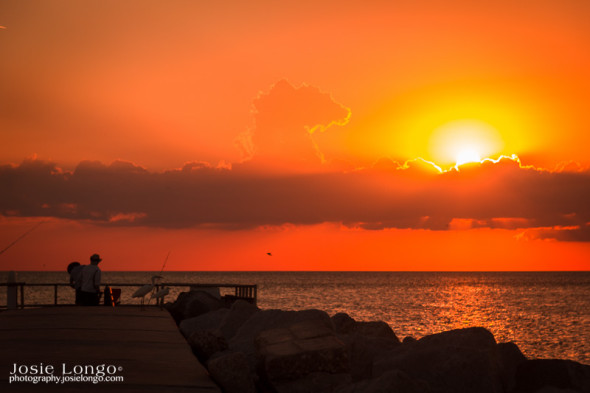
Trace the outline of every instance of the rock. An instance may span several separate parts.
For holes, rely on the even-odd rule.
[[[178,325],[183,318],[183,315],[181,311],[181,307],[179,307],[178,302],[178,298],[180,298],[182,294],[182,292],[177,299],[176,301],[172,302],[166,302],[163,306],[163,308],[167,310],[171,315],[177,325]]]
[[[502,367],[494,336],[484,328],[468,328],[454,330],[424,337],[416,342],[398,346],[393,350],[380,357],[374,362],[373,375],[378,376],[392,370],[398,369],[408,374],[410,378],[422,380],[428,383],[434,392],[441,393],[503,393],[502,376]]]
[[[191,334],[187,340],[193,352],[202,363],[205,363],[215,353],[226,350],[228,347],[227,341],[225,339],[219,332],[210,330],[197,330]]]
[[[368,321],[370,322],[357,321],[354,329],[354,333],[355,333],[367,336],[389,339],[397,343],[401,343],[391,328],[386,322],[380,321]]]
[[[218,287],[209,287],[191,286],[190,289],[191,292],[199,292],[197,291],[205,292],[217,299],[221,299],[222,297],[221,298],[220,288]]]
[[[229,340],[234,336],[242,325],[254,314],[260,311],[260,309],[254,305],[244,300],[239,299],[233,303],[229,311],[225,316],[220,326],[220,330],[226,339]]]
[[[349,350],[351,362],[352,377],[354,381],[371,378],[374,359],[379,355],[391,350],[396,346],[400,344],[399,340],[389,325],[382,321],[368,322],[356,321],[347,314],[343,313],[338,313],[331,318],[334,326],[334,330],[338,333],[340,338],[345,342]]]
[[[334,336],[334,331],[321,320],[317,319],[313,319],[309,320],[305,320],[291,324],[284,328],[278,328],[266,330],[260,333],[255,340],[255,343],[258,350],[261,347],[295,339],[304,339],[330,336]]]
[[[170,313],[175,320],[178,325],[182,320],[198,316],[205,313],[216,310],[223,307],[223,302],[206,292],[200,291],[192,291],[188,292],[181,292],[175,302],[166,304],[165,307]]]
[[[242,353],[238,352],[234,352],[213,358],[206,364],[210,375],[217,384],[222,388],[224,393],[255,393],[256,391],[254,378],[250,372],[246,356]]]
[[[179,327],[182,334],[187,338],[191,336],[196,330],[220,330],[223,321],[230,312],[230,310],[223,308],[203,314],[196,317],[185,319],[181,321]]]
[[[415,343],[417,341],[414,337],[410,336],[406,336],[403,340],[402,343],[404,344],[408,344]]]
[[[323,393],[334,392],[338,387],[350,385],[352,381],[350,374],[333,374],[322,372],[313,372],[300,379],[276,384],[271,388],[278,393]]]
[[[238,330],[229,342],[230,349],[239,352],[243,352],[247,357],[252,370],[256,369],[257,357],[255,344],[255,340],[259,335],[263,331],[276,328],[287,327],[298,322],[313,320],[318,320],[328,328],[332,329],[332,324],[328,314],[323,311],[317,310],[291,311],[273,310],[262,310],[253,314]]]
[[[386,393],[390,392],[401,393],[428,393],[432,391],[426,382],[413,379],[403,372],[399,370],[391,370],[386,372],[379,377],[374,379],[362,381],[352,385],[345,386],[335,390],[335,393]]]
[[[512,342],[500,343],[496,345],[499,353],[502,369],[502,379],[506,391],[512,391],[515,383],[515,374],[518,366],[527,359],[522,353],[516,344]]]
[[[223,307],[223,303],[218,299],[206,292],[200,291],[190,291],[189,294],[190,298],[188,302],[184,311],[184,317],[185,319],[201,315],[206,313],[212,311],[219,309]]]
[[[486,329],[481,327],[471,327],[469,328],[452,330],[426,336],[417,341],[422,344],[427,345],[445,345],[478,348],[496,348],[496,342],[493,334]]]
[[[336,313],[331,319],[336,333],[343,334],[351,334],[355,333],[364,335],[391,339],[399,343],[399,340],[389,325],[382,321],[356,321],[347,314],[345,313]]]
[[[337,313],[330,319],[332,320],[335,332],[341,334],[345,334],[352,333],[355,327],[356,321],[347,314],[345,313]]]
[[[351,365],[351,374],[354,381],[365,379],[369,379],[373,377],[373,363],[376,359],[392,350],[400,344],[389,339],[377,337],[366,336],[359,334],[353,334],[351,335],[341,335],[340,338],[346,343],[349,350],[349,354]]]
[[[345,345],[323,321],[316,319],[296,323],[286,328],[276,328],[261,332],[256,341],[259,357],[259,375],[275,387],[277,383],[298,379],[314,372],[321,372],[334,374],[347,373],[350,369],[349,355]]]
[[[572,390],[582,392],[590,392],[590,366],[581,364],[577,362],[569,360],[549,359],[535,359],[522,362],[517,368],[515,378],[515,392],[522,393],[532,393],[542,389],[551,389]]]

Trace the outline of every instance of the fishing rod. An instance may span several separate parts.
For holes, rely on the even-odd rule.
[[[34,226],[28,230],[11,243],[3,249],[0,251],[0,255],[2,254],[21,240],[36,229],[42,224],[46,221],[40,221]]]
[[[171,252],[172,251],[169,251],[164,261],[161,271],[160,271],[159,275],[161,275],[165,267]]]

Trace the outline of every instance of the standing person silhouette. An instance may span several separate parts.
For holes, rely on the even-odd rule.
[[[81,297],[80,293],[81,287],[81,276],[84,266],[77,262],[73,262],[68,265],[67,270],[70,275],[70,286],[75,289],[75,305],[81,305]]]
[[[81,304],[83,306],[98,306],[100,297],[100,293],[101,271],[98,265],[102,260],[98,254],[93,254],[90,258],[90,264],[83,267],[81,274],[81,286],[80,290]]]

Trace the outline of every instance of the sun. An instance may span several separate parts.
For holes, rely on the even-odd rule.
[[[475,148],[466,147],[458,151],[458,152],[455,158],[455,162],[457,166],[459,166],[467,163],[476,162],[480,162],[482,159],[480,155]]]
[[[460,165],[472,162],[478,162],[487,157],[500,154],[504,146],[503,141],[498,131],[492,126],[482,121],[471,119],[463,119],[446,123],[435,129],[430,138],[430,152],[435,162],[441,165]]]

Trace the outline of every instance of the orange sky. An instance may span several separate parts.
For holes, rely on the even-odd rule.
[[[61,270],[71,260],[85,261],[94,251],[104,255],[104,270],[158,270],[167,252],[172,251],[169,268],[178,270],[590,270],[590,165],[587,109],[590,102],[590,3],[584,0],[471,2],[462,0],[270,2],[101,1],[25,2],[6,0],[0,7],[0,250],[38,222],[45,223],[0,256],[0,270]],[[456,162],[498,159],[454,167]]]

